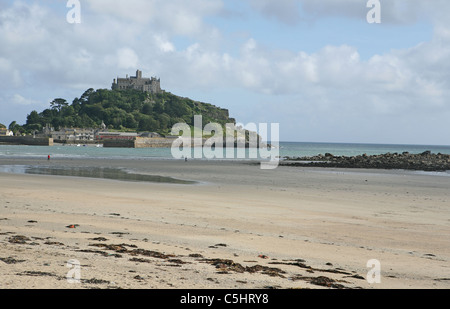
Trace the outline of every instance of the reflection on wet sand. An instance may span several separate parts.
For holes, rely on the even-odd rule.
[[[94,167],[69,167],[59,166],[55,167],[45,166],[37,166],[15,165],[13,166],[0,166],[0,172],[19,174],[53,175],[58,176],[85,177],[92,178],[99,178],[125,181],[148,182],[179,184],[195,184],[194,181],[183,180],[170,177],[166,177],[157,175],[152,175],[133,173],[120,168]]]

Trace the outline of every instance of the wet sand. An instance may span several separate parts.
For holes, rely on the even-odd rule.
[[[15,165],[125,168],[130,171],[185,180],[194,180],[197,184],[178,184],[124,181],[76,177],[0,173],[0,289],[33,288],[65,289],[76,288],[172,289],[341,288],[391,289],[396,288],[450,288],[450,177],[399,171],[280,167],[274,170],[261,170],[258,165],[236,162],[221,162],[158,160],[46,160],[0,159],[0,165]],[[366,279],[368,271],[367,260],[378,259],[381,267],[381,283],[370,284]],[[77,284],[68,282],[67,275],[73,269],[67,266],[69,260],[80,261],[80,279]]]

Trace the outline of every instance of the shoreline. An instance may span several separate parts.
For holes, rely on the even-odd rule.
[[[389,152],[369,155],[365,154],[357,155],[335,155],[328,153],[309,156],[271,156],[271,160],[278,158],[278,166],[286,166],[294,168],[299,167],[335,168],[348,169],[400,170],[409,171],[439,172],[450,173],[450,154],[438,152],[438,154],[428,150],[420,153],[405,151],[401,153],[395,152]],[[124,156],[124,152],[119,148],[112,152],[85,151],[75,151],[75,153],[64,153],[58,145],[55,149],[60,150],[52,154],[50,150],[46,152],[24,155],[20,153],[15,154],[6,152],[6,154],[0,156],[0,160],[6,161],[10,160],[27,161],[34,161],[48,157],[54,160],[121,160],[156,161],[164,160],[177,161],[181,158],[174,158],[170,152],[152,152],[153,156],[145,155],[142,152],[128,153]],[[225,162],[253,164],[260,164],[268,159],[253,158],[254,153],[245,155],[245,158],[228,158],[225,154],[223,158],[186,158],[190,161],[215,162],[221,164]],[[83,148],[104,148],[91,145]],[[71,146],[60,146],[63,148]]]
[[[272,171],[264,171],[245,162],[207,162],[203,161],[66,159],[42,160],[0,159],[0,166],[16,164],[119,167],[154,175],[199,181],[202,185],[190,185],[132,182],[74,177],[10,174],[0,173],[0,279],[0,288],[170,288],[223,288],[227,289],[278,288],[448,288],[449,234],[450,179],[431,175],[416,175],[399,171],[334,169],[281,167]],[[380,284],[370,284],[364,279],[368,271],[367,261],[375,258],[381,261],[382,280]],[[69,270],[66,264],[71,258],[81,262],[81,284],[68,284],[65,276]]]

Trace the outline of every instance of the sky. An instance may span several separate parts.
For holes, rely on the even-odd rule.
[[[23,125],[32,110],[43,111],[54,98],[64,98],[70,102],[89,88],[110,88],[114,78],[134,75],[139,68],[145,77],[161,77],[161,87],[171,93],[228,109],[232,117],[242,124],[279,123],[280,141],[450,145],[450,18],[450,0],[380,0],[380,23],[368,23],[367,16],[374,7],[368,7],[368,0],[81,0],[46,0],[34,1],[0,0],[0,122],[8,126],[13,120]],[[70,2],[79,2],[80,15],[72,15],[74,6]],[[71,23],[67,15],[80,17],[79,23]]]

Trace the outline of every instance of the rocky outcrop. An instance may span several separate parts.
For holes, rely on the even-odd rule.
[[[339,168],[356,168],[379,169],[400,169],[411,170],[434,171],[443,171],[450,170],[450,155],[438,153],[434,154],[428,151],[418,154],[412,154],[405,152],[400,154],[396,153],[389,153],[377,155],[366,155],[366,154],[354,156],[335,156],[329,153],[319,155],[310,157],[300,157],[294,158],[286,156],[280,165],[297,166],[334,167]]]

